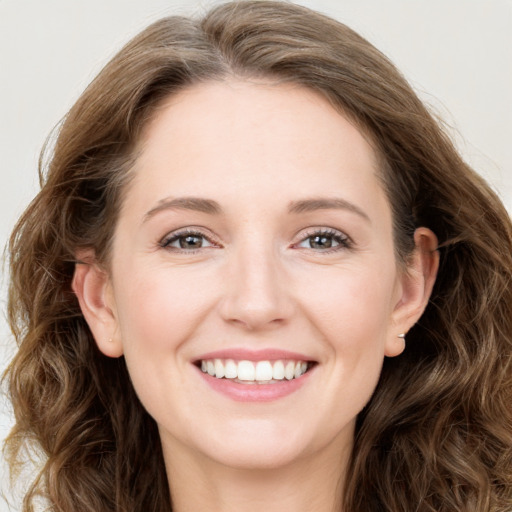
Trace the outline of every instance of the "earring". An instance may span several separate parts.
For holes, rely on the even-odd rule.
[[[396,336],[401,339],[405,339],[405,333],[401,333]]]

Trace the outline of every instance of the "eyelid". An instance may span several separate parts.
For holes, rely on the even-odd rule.
[[[353,248],[354,242],[345,232],[331,227],[321,226],[313,226],[302,230],[294,237],[298,240],[291,244],[291,248],[308,250],[313,252],[325,254]],[[208,229],[198,226],[188,226],[168,232],[157,244],[162,248],[190,254],[206,249],[223,247],[218,238],[211,233]],[[302,248],[298,245],[313,236],[325,236],[337,239],[338,244],[334,247],[322,250],[310,248]],[[174,241],[188,235],[202,237],[211,245],[194,249],[175,248],[169,245]]]
[[[217,248],[222,246],[216,237],[212,235],[209,231],[204,228],[195,226],[187,226],[189,227],[180,228],[167,233],[158,243],[159,246],[165,249],[174,249],[178,252],[185,252],[188,254],[205,249],[208,249],[212,247]],[[193,249],[185,249],[175,248],[169,245],[169,244],[178,239],[189,235],[201,237],[208,241],[211,245],[210,246]]]
[[[293,248],[309,250],[313,252],[325,254],[353,248],[354,243],[350,236],[340,230],[330,227],[320,226],[310,227],[300,231],[297,236],[300,239],[292,245]],[[320,236],[318,235],[332,237],[338,239],[339,245],[324,250],[320,250],[311,248],[305,248],[299,247],[299,244],[314,236]]]

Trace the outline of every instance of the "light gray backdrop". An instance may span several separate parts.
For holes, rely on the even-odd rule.
[[[422,97],[450,126],[452,134],[465,157],[498,191],[508,208],[512,212],[512,0],[298,0],[303,4],[333,16],[359,31],[392,59],[404,73]],[[0,239],[3,246],[16,219],[37,189],[36,172],[38,153],[47,135],[102,66],[128,39],[153,20],[172,13],[195,14],[218,2],[185,0],[0,0]],[[0,369],[4,369],[14,350],[3,315],[0,319]],[[12,421],[7,401],[2,397],[0,401],[0,439],[4,438]],[[0,467],[0,488],[8,495],[6,467]],[[0,298],[2,313],[5,309],[5,278],[3,278]],[[0,512],[9,510],[0,497]]]

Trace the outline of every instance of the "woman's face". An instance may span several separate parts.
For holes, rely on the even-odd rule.
[[[158,424],[165,453],[185,453],[200,460],[205,457],[234,467],[274,467],[321,453],[350,449],[356,416],[367,403],[377,383],[384,357],[399,355],[404,344],[396,335],[410,327],[410,284],[395,262],[390,205],[379,182],[376,155],[363,135],[320,96],[299,86],[231,81],[199,84],[169,98],[145,131],[133,181],[129,184],[113,241],[111,273],[104,284],[105,318],[102,337],[93,327],[100,348],[108,355],[124,354],[134,386],[144,406]]]

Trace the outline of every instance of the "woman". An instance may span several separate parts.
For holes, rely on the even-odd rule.
[[[508,511],[512,505],[511,355],[512,335],[512,228],[505,209],[486,184],[462,160],[405,81],[384,56],[349,28],[305,8],[277,2],[249,1],[218,6],[199,21],[171,17],[155,23],[129,43],[102,71],[65,118],[40,193],[19,221],[11,240],[10,322],[21,347],[7,374],[17,422],[7,444],[13,468],[21,447],[33,441],[47,459],[26,497],[26,511],[39,493],[48,500],[51,511],[183,510]]]

